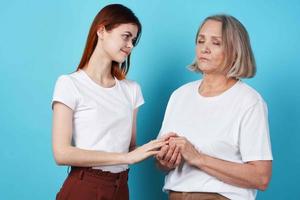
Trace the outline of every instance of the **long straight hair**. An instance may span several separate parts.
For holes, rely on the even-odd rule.
[[[125,24],[129,23],[134,24],[138,27],[137,38],[133,45],[136,46],[139,40],[142,30],[141,24],[138,19],[132,11],[128,8],[120,4],[112,4],[106,6],[98,12],[94,19],[90,28],[85,47],[82,57],[76,71],[83,68],[89,61],[91,56],[94,51],[98,40],[97,31],[102,25],[108,31],[112,30],[121,24]],[[129,69],[130,63],[130,54],[127,58],[123,63],[119,63],[112,60],[112,65],[111,72],[113,76],[120,80],[125,79]]]

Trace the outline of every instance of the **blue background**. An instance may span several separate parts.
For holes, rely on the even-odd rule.
[[[0,199],[53,199],[66,175],[66,167],[56,167],[51,150],[51,129],[52,113],[50,105],[54,84],[59,75],[69,73],[76,69],[84,47],[88,30],[92,21],[98,10],[109,3],[115,2],[122,3],[132,9],[143,23],[143,33],[139,45],[134,49],[129,79],[134,79],[141,84],[146,103],[140,110],[138,122],[138,143],[142,144],[157,136],[169,96],[174,89],[187,82],[201,78],[198,74],[190,73],[185,67],[194,59],[194,40],[197,29],[203,19],[209,15],[219,13],[228,13],[238,18],[246,27],[249,32],[258,68],[257,76],[253,79],[245,81],[260,92],[268,104],[269,109],[270,129],[274,159],[272,180],[267,191],[258,193],[258,199],[300,199],[299,182],[300,151],[298,147],[300,140],[300,114],[299,107],[300,99],[299,62],[300,42],[300,2],[295,0],[286,1],[272,0],[262,1],[258,0],[246,1],[207,0],[147,1],[96,1],[52,0],[47,1],[29,0],[25,1],[9,0],[0,0],[0,86],[1,90],[0,107]],[[160,191],[163,184],[163,174],[154,167],[153,158],[131,167],[130,182],[131,199],[165,199],[168,197]]]

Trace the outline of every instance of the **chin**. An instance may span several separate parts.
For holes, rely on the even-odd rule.
[[[198,66],[198,69],[203,72],[208,71],[212,70],[211,69],[210,67],[200,66]]]
[[[115,59],[112,60],[118,63],[122,63],[127,59],[125,58],[117,58]]]
[[[120,63],[122,63],[126,60],[127,56],[122,56],[124,55],[116,57],[115,57],[114,61]]]
[[[208,72],[217,70],[214,68],[214,67],[206,65],[207,64],[198,64],[198,69],[203,72]]]

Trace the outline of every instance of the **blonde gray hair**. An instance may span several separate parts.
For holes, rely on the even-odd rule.
[[[196,39],[196,45],[197,41],[198,35],[201,29],[206,22],[210,20],[218,21],[222,23],[222,41],[224,46],[224,50],[225,58],[223,64],[226,70],[226,77],[243,78],[250,78],[255,76],[256,70],[256,65],[254,56],[251,48],[249,36],[246,29],[241,22],[232,16],[221,14],[223,15],[215,15],[207,17],[202,23],[197,32]],[[189,66],[189,70],[202,73],[202,71],[200,70],[196,61],[195,61]]]

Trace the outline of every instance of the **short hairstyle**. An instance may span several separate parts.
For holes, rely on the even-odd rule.
[[[255,60],[250,43],[249,35],[248,35],[247,31],[241,22],[234,17],[229,15],[221,14],[219,15],[213,15],[206,18],[202,23],[197,32],[196,39],[196,45],[197,43],[197,39],[200,31],[203,26],[208,20],[212,20],[217,21],[222,23],[222,41],[224,46],[224,50],[225,58],[223,64],[226,70],[226,77],[243,78],[250,78],[255,76],[256,70],[256,65]],[[198,65],[195,60],[188,68],[192,71],[203,73],[198,67]]]

